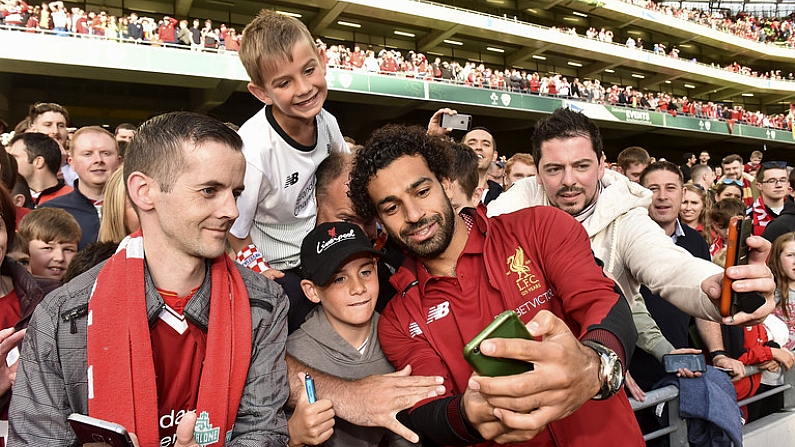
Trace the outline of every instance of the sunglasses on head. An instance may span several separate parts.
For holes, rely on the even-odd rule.
[[[739,180],[731,179],[724,179],[720,182],[728,185],[732,184],[736,185],[740,187],[743,187],[743,182]]]

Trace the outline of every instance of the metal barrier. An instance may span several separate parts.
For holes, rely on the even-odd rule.
[[[673,385],[669,385],[664,387],[646,392],[646,398],[642,403],[629,396],[629,400],[634,412],[662,404],[668,405],[668,426],[643,435],[646,441],[668,435],[670,446],[675,447],[680,446],[685,447],[689,445],[687,437],[687,424],[679,415],[679,388]],[[784,409],[795,409],[795,368],[785,374],[785,383],[772,389],[738,402],[738,406],[744,406],[761,400],[779,393],[784,393]],[[746,375],[758,374],[759,370],[756,366],[746,366]],[[763,422],[767,417],[758,420]]]

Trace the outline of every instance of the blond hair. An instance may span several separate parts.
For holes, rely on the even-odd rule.
[[[117,169],[111,176],[107,182],[104,194],[103,211],[100,226],[98,240],[100,242],[114,242],[118,243],[129,234],[129,230],[126,225],[125,218],[126,203],[127,199],[124,181],[123,169]]]
[[[305,43],[317,54],[315,43],[307,27],[296,18],[280,14],[272,10],[263,9],[251,23],[244,29],[239,51],[239,56],[252,82],[261,87],[267,81],[261,77],[261,68],[270,68],[285,60],[293,62],[293,47],[298,43]]]
[[[75,143],[82,135],[92,133],[96,133],[101,134],[106,136],[113,142],[112,144],[117,153],[119,152],[117,143],[114,135],[107,130],[99,126],[88,126],[78,129],[71,138],[70,153],[74,156]]]

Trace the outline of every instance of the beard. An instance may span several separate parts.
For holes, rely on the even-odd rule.
[[[429,259],[434,258],[442,254],[448,247],[453,237],[455,225],[455,214],[451,204],[447,202],[447,206],[443,213],[425,217],[401,231],[395,238],[396,242],[414,256],[423,259]],[[410,234],[420,228],[424,227],[433,223],[437,223],[437,230],[433,237],[420,242],[412,242],[410,239]]]
[[[557,198],[555,206],[573,216],[574,216],[582,212],[586,207],[592,203],[594,197],[587,197],[587,192],[585,188],[574,186],[562,187],[555,192],[555,197]],[[567,193],[579,193],[584,200],[584,204],[576,203],[569,205],[562,205],[563,198],[562,195]]]

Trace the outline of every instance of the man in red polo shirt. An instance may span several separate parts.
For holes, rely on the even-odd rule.
[[[379,321],[379,338],[386,357],[399,369],[411,364],[414,375],[443,375],[447,394],[433,399],[428,399],[397,415],[399,420],[436,445],[465,445],[490,440],[502,443],[522,441],[522,445],[589,446],[593,445],[644,446],[643,439],[622,388],[623,368],[637,338],[627,302],[595,261],[583,226],[566,213],[551,207],[536,207],[486,220],[484,207],[455,215],[448,196],[452,153],[449,144],[418,127],[388,126],[376,131],[363,149],[358,152],[351,175],[349,194],[359,217],[377,217],[389,234],[410,256],[390,280],[402,294],[388,303]],[[472,377],[472,370],[462,356],[463,347],[499,314],[508,309],[516,310],[537,341],[517,340],[511,354],[505,350],[505,341],[481,343],[480,350],[488,356],[510,357],[535,363],[535,370],[504,378]]]
[[[226,234],[238,214],[235,200],[244,187],[245,160],[239,136],[219,121],[195,113],[175,112],[156,117],[143,124],[127,150],[124,171],[128,193],[138,215],[142,229],[124,240],[114,256],[50,294],[35,310],[21,352],[10,413],[10,444],[46,446],[77,445],[74,433],[66,421],[71,412],[120,423],[137,436],[141,446],[237,446],[244,445],[285,446],[287,441],[286,421],[282,408],[289,394],[285,360],[287,298],[275,283],[233,262],[225,253]]]

